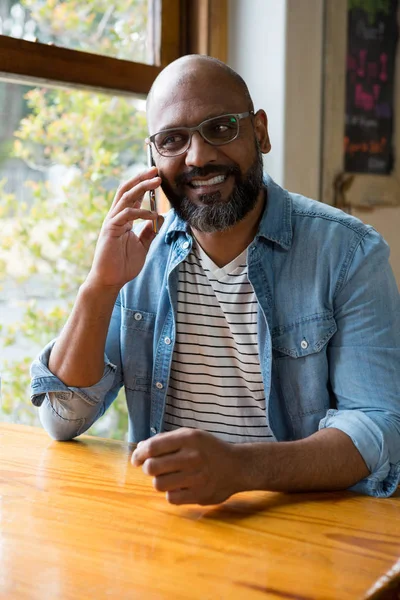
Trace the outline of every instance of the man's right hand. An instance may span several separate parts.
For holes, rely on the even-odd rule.
[[[126,283],[136,277],[143,267],[149,247],[155,235],[152,226],[152,222],[161,218],[156,214],[140,208],[145,192],[159,187],[162,179],[157,176],[157,168],[152,168],[119,187],[109,212],[105,219],[97,242],[93,264],[85,283],[81,286],[71,314],[52,350],[49,360],[49,368],[65,385],[75,387],[89,387],[100,381],[104,371],[104,354],[107,335],[114,304],[120,290]],[[132,231],[133,222],[138,219],[148,220],[139,236]]]
[[[152,222],[158,220],[160,227],[162,218],[156,213],[140,208],[145,193],[150,190],[154,190],[160,186],[162,180],[157,174],[157,168],[153,167],[130,180],[119,187],[110,210],[105,219],[97,243],[94,258],[91,269],[86,281],[96,287],[121,289],[126,283],[136,277],[143,267],[149,247],[155,236]],[[138,219],[149,220],[138,236],[132,230],[133,222]]]

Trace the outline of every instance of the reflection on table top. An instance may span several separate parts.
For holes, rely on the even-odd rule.
[[[367,595],[368,591],[400,558],[400,493],[389,499],[368,498],[349,493],[289,494],[255,492],[239,494],[218,507],[170,506],[164,496],[153,489],[151,479],[130,465],[131,446],[119,442],[84,436],[78,441],[63,443],[53,441],[40,429],[23,426],[0,424],[0,598],[39,600],[72,599],[203,599],[238,598],[242,599],[342,600],[364,598],[396,598],[387,592]]]

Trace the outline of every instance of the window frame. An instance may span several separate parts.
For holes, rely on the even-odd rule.
[[[181,40],[182,0],[153,0],[153,10],[157,11],[161,6],[161,35],[160,56],[156,57],[161,66],[149,65],[57,46],[44,44],[39,41],[33,42],[0,35],[0,79],[16,83],[76,88],[103,92],[123,94],[147,94],[153,81],[165,65],[174,60],[184,53]]]
[[[185,53],[189,54],[193,53],[206,54],[227,62],[228,54],[228,0],[185,0],[182,4],[181,8],[182,36]]]
[[[226,62],[228,41],[228,0],[153,0],[152,9],[157,11],[161,8],[161,40],[159,62],[160,66],[149,65],[66,48],[18,39],[7,36],[0,35],[0,80],[16,83],[74,88],[110,93],[147,95],[154,80],[163,68],[178,57],[193,53],[208,54]]]

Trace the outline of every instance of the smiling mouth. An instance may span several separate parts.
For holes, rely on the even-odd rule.
[[[220,184],[226,181],[228,175],[218,175],[206,180],[200,180],[200,179],[189,181],[188,185],[194,188],[201,188],[215,186]]]

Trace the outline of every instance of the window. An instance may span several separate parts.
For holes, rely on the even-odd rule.
[[[118,91],[122,93],[146,94],[162,67],[181,55],[181,0],[117,0],[112,3],[101,0],[88,0],[84,3],[73,0],[7,0],[0,5],[0,74],[9,80],[42,81],[77,87],[96,88],[102,91]],[[87,20],[81,28],[76,28],[76,13],[71,8],[79,6],[87,6],[89,21],[95,21],[97,35],[89,32]],[[119,8],[120,20],[114,14],[114,21],[110,25],[109,5]],[[60,24],[57,9],[62,9],[63,36],[56,35]],[[126,29],[122,22],[122,15],[131,15]],[[143,33],[137,30],[141,25],[147,29]],[[33,42],[31,32],[39,33],[39,37],[35,36]],[[131,22],[136,24],[132,33],[130,29]],[[55,42],[44,43],[54,38]],[[10,35],[14,30],[14,38]]]
[[[0,11],[0,33],[14,38],[40,42],[83,51],[149,64],[158,64],[156,58],[159,54],[159,37],[160,3],[146,0],[135,0],[112,2],[101,0],[89,1],[73,0],[42,3],[35,0],[17,1],[13,0],[2,0]]]
[[[145,96],[161,68],[185,52],[209,51],[209,28],[203,24],[216,15],[210,9],[210,0],[88,0],[3,0],[0,4],[0,348],[1,391],[0,420],[39,425],[38,413],[29,400],[29,365],[40,348],[57,335],[69,312],[78,287],[89,270],[99,229],[120,181],[129,177],[145,165],[144,140],[146,136]],[[90,429],[95,434],[123,439],[128,429],[124,398],[118,398],[106,415]]]
[[[30,424],[39,424],[37,410],[30,404],[27,392],[30,363],[41,347],[56,336],[66,319],[79,286],[89,271],[99,230],[119,183],[145,167],[146,161],[143,140],[146,134],[145,101],[139,97],[102,94],[80,90],[25,86],[18,84],[0,82],[0,150],[2,159],[0,165],[0,274],[1,278],[0,305],[2,332],[0,344],[0,359],[3,375],[2,419]],[[96,434],[121,437],[126,429],[125,404],[121,398],[94,428]]]

